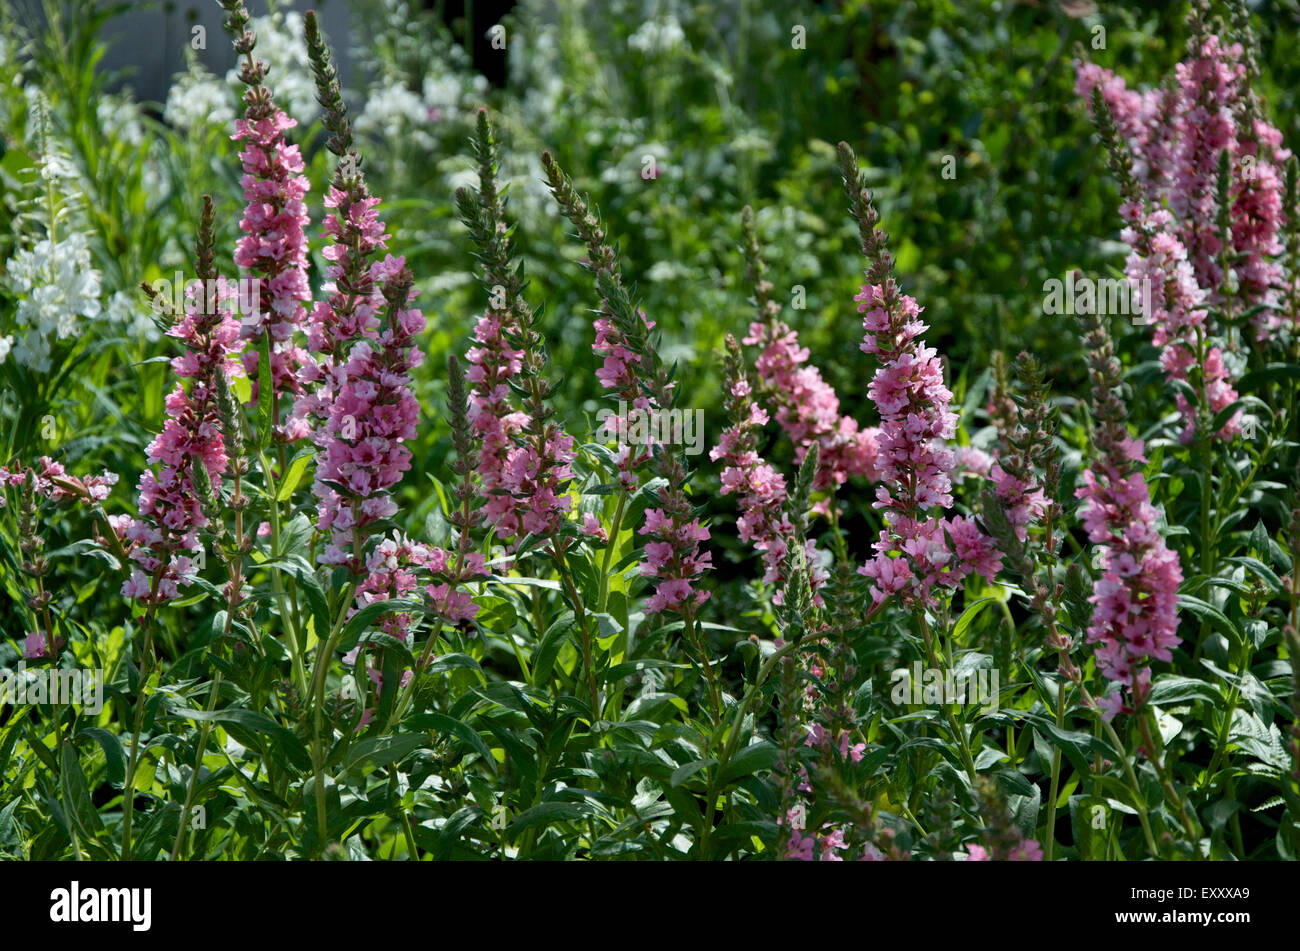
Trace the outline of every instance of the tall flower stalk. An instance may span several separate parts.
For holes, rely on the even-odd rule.
[[[593,322],[596,335],[593,351],[604,356],[604,366],[597,373],[602,385],[630,407],[642,412],[670,411],[675,404],[676,386],[649,335],[654,325],[635,304],[622,279],[617,255],[607,238],[596,210],[576,191],[570,179],[548,151],[541,156],[550,189],[565,216],[572,222],[589,255],[586,265],[593,273],[601,303],[600,316]],[[636,469],[646,461],[665,483],[657,494],[658,508],[649,508],[638,534],[647,536],[640,572],[654,581],[654,591],[646,603],[648,613],[681,613],[686,633],[703,667],[714,712],[721,714],[721,696],[705,640],[696,623],[696,610],[711,593],[697,586],[704,572],[712,567],[710,552],[699,547],[711,537],[694,511],[686,492],[689,474],[681,453],[666,445],[649,445],[645,454],[626,444],[620,447],[620,474],[629,490]],[[628,420],[615,413],[606,420],[621,435]]]
[[[546,375],[549,359],[538,324],[539,315],[525,300],[526,281],[522,263],[515,259],[502,189],[497,185],[498,153],[486,111],[480,109],[472,142],[478,166],[478,191],[457,190],[456,204],[475,244],[482,269],[480,279],[489,295],[489,308],[474,328],[476,345],[467,354],[470,384],[468,419],[479,442],[479,489],[484,495],[483,517],[512,548],[528,536],[543,540],[559,574],[565,597],[572,607],[582,647],[586,685],[593,721],[602,713],[596,677],[595,641],[588,609],[578,591],[566,560],[575,539],[559,530],[572,504],[567,488],[573,477],[574,441],[555,420],[550,401],[554,387]],[[516,406],[511,389],[520,393],[523,406]]]
[[[1150,661],[1169,661],[1178,643],[1177,589],[1183,577],[1177,554],[1169,549],[1157,529],[1157,514],[1140,465],[1145,462],[1143,443],[1128,435],[1126,407],[1120,395],[1121,373],[1109,333],[1097,315],[1085,315],[1085,340],[1092,392],[1095,457],[1082,474],[1076,496],[1084,501],[1079,513],[1092,543],[1100,546],[1100,571],[1090,601],[1094,608],[1086,639],[1097,646],[1097,661],[1102,674],[1120,689],[1100,700],[1111,717],[1120,712],[1141,713],[1150,693]]]
[[[295,439],[307,434],[300,424],[282,427],[279,413],[280,399],[299,393],[298,367],[307,359],[296,338],[303,326],[311,292],[307,276],[306,195],[310,187],[299,146],[288,143],[285,133],[298,124],[277,106],[265,81],[269,68],[254,56],[257,38],[242,0],[220,0],[227,13],[225,23],[238,54],[243,57],[238,76],[246,88],[243,97],[245,110],[231,138],[244,144],[239,156],[244,171],[240,181],[247,204],[239,226],[244,233],[236,245],[234,263],[253,277],[259,296],[252,313],[242,316],[241,337],[248,345],[242,360],[257,393],[262,355],[269,359],[275,434],[279,439]]]
[[[799,345],[798,333],[780,320],[781,305],[772,295],[773,285],[766,277],[767,265],[758,237],[753,211],[746,205],[741,213],[747,278],[754,290],[754,303],[757,313],[743,342],[760,349],[755,365],[763,396],[773,408],[773,415],[794,445],[795,463],[801,463],[813,440],[818,443],[820,463],[813,489],[829,493],[818,504],[818,510],[836,517],[830,495],[852,475],[875,481],[878,429],[860,427],[854,417],[839,414],[840,401],[834,389],[822,377],[819,369],[808,362],[809,350]]]
[[[522,264],[515,260],[511,241],[512,231],[504,216],[504,197],[497,183],[497,150],[485,109],[479,111],[473,142],[480,177],[477,194],[460,188],[456,195],[457,206],[475,244],[482,269],[480,279],[489,296],[489,307],[475,326],[475,345],[466,355],[471,386],[470,419],[479,438],[480,484],[485,495],[484,518],[507,541],[528,535],[554,537],[572,502],[566,490],[576,449],[572,440],[554,420],[550,402],[554,386],[546,377],[548,358],[536,316],[523,294],[526,284]],[[523,407],[516,406],[512,389],[522,394]]]
[[[872,580],[871,595],[876,605],[895,594],[909,607],[926,608],[938,606],[934,588],[956,588],[972,570],[991,582],[1001,563],[992,543],[969,518],[930,515],[933,510],[945,511],[953,506],[950,475],[955,461],[948,441],[954,436],[958,417],[949,408],[953,396],[944,383],[943,368],[936,350],[925,345],[921,335],[928,327],[918,319],[921,309],[913,297],[901,293],[895,280],[885,233],[876,227],[878,218],[850,147],[840,143],[841,169],[867,262],[867,282],[856,297],[865,332],[861,350],[876,357],[881,364],[867,390],[881,417],[876,466],[879,478],[874,507],[883,512],[886,524],[874,546],[876,555],[858,571]]]

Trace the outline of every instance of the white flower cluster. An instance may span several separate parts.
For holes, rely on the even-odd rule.
[[[173,128],[183,131],[211,126],[225,128],[233,126],[236,99],[229,87],[221,82],[195,57],[191,56],[186,72],[177,73],[169,90],[164,110],[164,118]]]
[[[647,54],[664,53],[685,43],[685,34],[680,23],[675,16],[669,13],[666,17],[648,20],[636,31],[627,38],[629,47]]]
[[[79,317],[96,318],[101,312],[100,273],[91,266],[91,254],[84,234],[73,233],[61,241],[41,240],[33,249],[16,252],[8,267],[8,281],[19,302],[15,316],[15,334],[0,337],[0,361],[11,352],[16,362],[42,374],[50,370],[51,338],[66,339],[78,333]]]
[[[373,139],[399,137],[422,150],[432,150],[437,144],[435,133],[438,124],[446,120],[459,120],[469,117],[474,103],[481,101],[487,92],[488,82],[482,75],[466,76],[447,71],[424,76],[420,93],[414,92],[400,80],[393,79],[375,84],[371,89],[364,107],[356,122],[356,130],[359,135]]]
[[[426,149],[432,146],[432,139],[422,127],[440,117],[434,115],[421,96],[411,90],[399,80],[385,84],[378,84],[372,89],[362,112],[357,118],[355,127],[358,134],[370,138],[379,138],[389,135],[405,135],[417,146]]]

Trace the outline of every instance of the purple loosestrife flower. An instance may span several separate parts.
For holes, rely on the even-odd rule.
[[[1094,91],[1092,105],[1094,119],[1108,152],[1109,163],[1120,182],[1125,198],[1120,210],[1122,218],[1131,223],[1120,232],[1123,239],[1132,250],[1126,262],[1126,273],[1132,290],[1149,288],[1149,313],[1143,314],[1147,322],[1154,325],[1153,342],[1161,351],[1161,365],[1169,379],[1190,382],[1190,371],[1198,365],[1204,388],[1204,398],[1210,413],[1216,414],[1236,401],[1238,394],[1229,381],[1219,348],[1204,342],[1208,331],[1206,312],[1208,296],[1196,276],[1168,209],[1150,207],[1132,170],[1132,158],[1099,91]],[[1189,442],[1195,433],[1196,410],[1179,391],[1175,402],[1184,421],[1183,442]],[[1227,440],[1240,431],[1240,413],[1235,413],[1215,435]]]
[[[721,495],[737,494],[741,512],[737,524],[739,536],[762,554],[764,566],[763,583],[776,586],[773,599],[777,605],[783,603],[785,578],[784,567],[788,552],[788,541],[796,531],[785,508],[790,495],[785,477],[762,458],[757,451],[758,435],[769,420],[766,411],[752,399],[753,391],[744,371],[743,358],[734,337],[728,333],[726,340],[725,404],[732,423],[722,434],[718,444],[710,450],[710,459],[724,463],[721,479]],[[815,593],[828,577],[813,539],[807,539],[804,544],[812,588]],[[822,604],[821,595],[814,595],[815,603]]]
[[[390,492],[410,466],[410,452],[403,443],[416,435],[419,406],[412,390],[410,374],[424,358],[415,340],[426,324],[422,312],[409,306],[414,297],[413,278],[402,257],[376,257],[387,245],[387,233],[377,211],[379,200],[368,193],[335,71],[313,15],[305,17],[305,32],[327,129],[332,133],[326,147],[340,158],[325,204],[335,211],[326,217],[325,233],[332,241],[322,254],[330,262],[327,300],[318,304],[311,317],[309,343],[318,358],[302,367],[301,379],[307,391],[295,407],[295,418],[319,420],[313,439],[320,448],[312,492],[319,501],[318,529],[330,535],[319,561],[344,566],[357,577],[366,573],[366,542],[378,524],[398,511]]]
[[[780,566],[785,554],[784,539],[795,530],[783,507],[789,493],[784,476],[763,460],[756,450],[758,434],[768,421],[767,412],[752,399],[752,389],[743,369],[739,348],[733,336],[726,336],[726,406],[732,424],[723,432],[718,444],[710,450],[710,459],[725,462],[721,477],[721,494],[738,494],[742,512],[738,524],[740,537],[762,552],[767,570],[763,583],[777,583],[780,579]]]
[[[1285,189],[1282,169],[1292,157],[1292,152],[1282,147],[1282,133],[1261,118],[1252,121],[1253,134],[1238,137],[1238,165],[1244,171],[1232,181],[1231,244],[1238,257],[1236,269],[1242,306],[1247,309],[1263,306],[1254,318],[1257,340],[1273,339],[1281,328],[1289,323],[1278,314],[1281,300],[1278,288],[1286,282],[1283,269],[1276,257],[1284,250],[1281,238],[1289,214],[1297,214],[1295,207],[1284,203]]]
[[[1103,99],[1114,117],[1121,135],[1131,146],[1135,159],[1133,172],[1149,197],[1168,194],[1173,172],[1174,149],[1181,135],[1183,122],[1178,114],[1182,101],[1180,88],[1172,82],[1156,90],[1142,92],[1128,89],[1125,80],[1110,70],[1076,58],[1073,64],[1076,76],[1075,93],[1087,102],[1092,101],[1094,89],[1100,89]]]
[[[1151,312],[1146,318],[1154,324],[1153,343],[1161,351],[1160,362],[1168,378],[1189,381],[1189,370],[1196,365],[1198,341],[1205,333],[1205,296],[1194,277],[1184,248],[1170,227],[1171,219],[1167,210],[1159,209],[1146,213],[1140,211],[1134,225],[1123,229],[1122,237],[1134,250],[1125,263],[1130,286],[1151,286]],[[1210,346],[1200,367],[1209,411],[1214,415],[1237,401],[1238,393],[1229,381],[1219,346]],[[1185,424],[1181,441],[1190,442],[1195,432],[1195,410],[1183,392],[1177,392],[1176,404]],[[1241,431],[1239,411],[1214,435],[1225,441]]]
[[[928,328],[918,319],[921,309],[912,297],[901,294],[893,278],[891,257],[851,149],[841,142],[840,151],[843,172],[869,264],[867,283],[856,297],[863,317],[864,339],[860,349],[877,357],[881,364],[867,390],[881,416],[876,466],[880,483],[874,505],[885,513],[886,525],[874,547],[877,555],[858,570],[872,580],[871,593],[875,606],[897,593],[905,605],[935,605],[934,586],[955,587],[973,570],[991,581],[1000,567],[1000,554],[972,519],[928,516],[934,507],[944,511],[953,505],[950,474],[955,461],[948,443],[955,433],[957,417],[949,408],[952,394],[944,384],[942,366],[935,350],[924,345],[920,335]]]
[[[510,346],[507,340],[505,322],[510,316],[490,308],[476,323],[474,334],[476,345],[467,352],[466,360],[470,365],[466,378],[472,384],[470,419],[480,443],[480,480],[488,501],[481,513],[487,523],[499,524],[504,535],[512,536],[518,533],[518,521],[514,514],[515,500],[506,487],[506,460],[513,443],[513,437],[527,425],[529,417],[514,406],[510,396],[510,383],[522,370],[522,353]]]
[[[17,465],[0,468],[0,485],[21,486],[30,477],[35,494],[54,502],[76,500],[100,502],[108,498],[112,486],[118,483],[118,474],[106,470],[100,475],[77,477],[68,475],[64,466],[47,455],[38,458],[38,467],[29,470]],[[5,506],[5,498],[0,494],[0,509]]]
[[[374,524],[391,517],[398,510],[389,493],[409,467],[411,455],[404,442],[415,437],[419,407],[411,387],[410,371],[421,363],[423,354],[415,345],[415,337],[426,325],[420,310],[407,306],[414,297],[413,280],[403,258],[390,256],[370,267],[371,278],[382,288],[386,304],[384,324],[374,337],[357,341],[331,375],[337,388],[318,441],[322,451],[318,463],[314,491],[321,503],[318,527],[332,536],[319,560],[325,563],[346,565],[353,574],[362,575],[365,562],[364,543]]]
[[[1208,303],[1224,304],[1225,263],[1231,262],[1237,277],[1236,297],[1243,312],[1252,310],[1257,340],[1272,339],[1286,322],[1277,316],[1283,272],[1276,258],[1282,251],[1280,236],[1286,222],[1282,168],[1293,154],[1282,146],[1282,134],[1259,114],[1259,105],[1249,85],[1254,72],[1249,29],[1241,23],[1242,42],[1226,40],[1210,32],[1202,10],[1194,10],[1187,58],[1176,66],[1172,80],[1158,92],[1140,93],[1126,89],[1123,79],[1093,64],[1076,61],[1076,92],[1091,102],[1097,90],[1113,117],[1119,134],[1132,152],[1132,175],[1146,201],[1160,214],[1166,205],[1173,218],[1150,230],[1170,230],[1185,250],[1195,281]],[[1232,174],[1226,193],[1217,186],[1224,155]]]
[[[1003,354],[999,350],[995,355],[995,401],[1006,414],[998,420],[998,461],[992,464],[988,476],[993,483],[993,494],[1017,542],[1026,543],[1029,527],[1045,519],[1043,541],[1049,554],[1054,553],[1056,540],[1050,524],[1060,515],[1060,506],[1054,500],[1059,482],[1059,466],[1054,449],[1055,422],[1042,372],[1037,363],[1028,353],[1022,352],[1015,361],[1016,378],[1023,390],[1021,395],[1013,397]],[[1010,555],[1016,547],[1001,533],[992,531],[1005,555]]]
[[[1174,70],[1182,98],[1179,139],[1168,203],[1179,224],[1179,237],[1187,252],[1198,283],[1204,288],[1217,290],[1226,278],[1218,258],[1227,237],[1218,230],[1217,181],[1220,152],[1234,150],[1236,135],[1232,104],[1240,97],[1245,74],[1241,44],[1224,44],[1216,35],[1192,41],[1190,60],[1178,64]]]
[[[305,319],[304,303],[312,298],[307,276],[307,242],[305,232],[308,216],[304,198],[309,188],[299,147],[288,143],[284,134],[298,124],[275,105],[271,90],[264,83],[268,67],[253,57],[256,39],[241,1],[222,0],[229,14],[225,23],[234,38],[235,50],[244,57],[239,76],[247,88],[244,94],[245,111],[231,139],[245,143],[239,156],[244,170],[240,181],[247,204],[239,225],[244,234],[237,244],[234,261],[258,282],[260,297],[255,313],[243,315],[241,337],[251,343],[242,358],[256,393],[260,340],[268,338],[272,384],[276,397],[295,395],[301,391],[297,369],[308,357],[294,339]],[[300,420],[292,419],[286,428],[276,419],[277,436],[292,440],[308,434]]]
[[[819,444],[819,465],[813,485],[814,490],[833,490],[854,475],[876,480],[877,429],[860,427],[851,416],[839,414],[839,400],[834,388],[824,381],[818,367],[808,364],[809,350],[799,345],[798,333],[779,320],[782,305],[770,296],[774,286],[764,277],[767,267],[758,238],[752,209],[746,205],[741,214],[748,278],[754,287],[754,301],[759,318],[751,323],[744,344],[761,348],[755,366],[765,397],[774,408],[775,418],[795,447],[795,463],[801,463],[812,441]],[[817,503],[816,511],[829,512],[830,496]]]
[[[460,216],[469,230],[483,268],[481,282],[489,293],[489,307],[475,328],[476,345],[465,355],[470,367],[466,376],[471,384],[469,417],[479,441],[479,484],[486,501],[482,511],[485,522],[495,527],[501,540],[511,543],[525,535],[554,537],[571,508],[572,498],[567,491],[576,450],[573,441],[552,418],[549,400],[553,389],[545,374],[548,359],[536,315],[523,296],[525,284],[522,268],[513,260],[512,231],[505,218],[504,197],[497,184],[497,152],[486,110],[479,110],[473,144],[478,164],[479,190],[458,190],[456,200]],[[519,408],[511,394],[512,389],[523,393],[524,405]]]
[[[601,301],[601,317],[596,319],[597,351],[605,354],[605,367],[597,373],[606,387],[638,410],[672,409],[676,388],[648,335],[653,325],[633,302],[621,279],[617,257],[595,213],[573,187],[572,182],[549,153],[543,153],[542,160],[553,195],[587,247],[589,269],[594,272]],[[637,534],[648,536],[640,572],[655,580],[655,590],[647,602],[648,612],[674,611],[688,615],[688,634],[693,637],[694,609],[709,597],[710,592],[696,586],[704,571],[712,567],[711,554],[699,546],[711,537],[694,512],[685,491],[688,475],[680,453],[658,444],[647,454],[636,453],[629,445],[619,475],[627,480],[644,460],[653,457],[655,473],[666,481],[658,494],[659,508],[647,508],[645,521]]]
[[[1177,591],[1183,577],[1177,554],[1169,549],[1156,529],[1157,513],[1151,502],[1150,490],[1138,465],[1144,461],[1142,442],[1128,436],[1125,406],[1120,396],[1121,372],[1108,332],[1096,315],[1085,315],[1086,338],[1096,430],[1096,458],[1082,474],[1076,497],[1084,500],[1080,515],[1091,542],[1100,546],[1100,576],[1095,580],[1090,601],[1095,608],[1087,634],[1088,642],[1098,645],[1096,656],[1101,673],[1121,690],[1099,701],[1109,718],[1122,711],[1134,712],[1144,705],[1150,687],[1150,660],[1171,661],[1171,650],[1178,645]]]
[[[205,508],[218,491],[229,463],[218,396],[221,375],[234,376],[243,374],[236,355],[241,330],[228,305],[236,292],[226,281],[216,281],[212,297],[191,288],[181,317],[166,333],[184,344],[188,352],[171,360],[174,374],[191,382],[188,392],[182,382],[163,400],[167,416],[162,430],[147,448],[147,459],[159,468],[142,473],[139,483],[139,518],[126,529],[126,536],[134,545],[129,557],[138,564],[122,588],[124,595],[143,601],[167,601],[177,598],[193,567],[191,554],[200,548],[198,532],[209,524]],[[212,200],[205,195],[199,234],[199,277],[208,279],[212,263]]]

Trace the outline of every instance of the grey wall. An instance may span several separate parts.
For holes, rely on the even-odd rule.
[[[199,24],[206,28],[206,50],[195,51],[205,66],[220,76],[235,64],[235,55],[222,24],[224,13],[217,0],[131,0],[129,11],[111,20],[104,34],[111,43],[100,67],[107,71],[126,70],[128,74],[113,86],[130,85],[139,100],[160,102],[165,99],[172,75],[185,69],[185,54],[190,44],[192,27]],[[282,1],[279,8],[304,12],[315,9],[335,52],[345,86],[351,78],[349,9],[346,0],[303,0],[288,6]],[[267,12],[267,0],[246,0],[251,13],[259,17]]]

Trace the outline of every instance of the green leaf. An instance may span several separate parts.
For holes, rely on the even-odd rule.
[[[720,782],[725,785],[738,779],[773,767],[779,756],[779,749],[770,742],[761,741],[750,745],[732,757],[722,769],[719,776]]]
[[[1084,796],[1073,796],[1068,800],[1075,843],[1079,851],[1079,858],[1086,860],[1101,860],[1105,858],[1107,841],[1111,833],[1110,826],[1114,820],[1111,806],[1108,800],[1100,797]]]
[[[430,674],[440,673],[455,669],[469,669],[478,673],[481,681],[486,685],[487,679],[478,661],[468,655],[461,653],[453,653],[440,656],[430,664],[425,673]]]
[[[408,613],[421,614],[424,610],[423,602],[413,599],[389,599],[383,601],[373,602],[362,607],[353,617],[349,619],[342,632],[336,649],[343,652],[351,650],[356,644],[362,633],[384,615],[395,613]]]
[[[1263,384],[1284,382],[1290,380],[1300,379],[1300,364],[1286,363],[1272,363],[1261,369],[1248,373],[1242,377],[1238,383],[1238,390],[1243,393],[1257,392]]]
[[[79,729],[76,735],[78,739],[85,737],[93,740],[99,744],[105,755],[107,781],[112,785],[120,788],[124,783],[126,763],[126,756],[120,737],[106,729],[97,727]]]
[[[1223,697],[1213,686],[1204,681],[1192,678],[1174,675],[1164,675],[1154,681],[1149,699],[1152,704],[1163,706],[1190,700],[1202,700],[1215,705],[1223,703]]]
[[[1241,644],[1243,635],[1222,612],[1207,602],[1191,596],[1180,594],[1178,598],[1179,607],[1188,611],[1202,620],[1208,622],[1228,638],[1231,644]]]
[[[1099,739],[1088,733],[1063,729],[1047,717],[1039,715],[1026,715],[1025,719],[1033,725],[1042,735],[1045,742],[1051,746],[1060,749],[1074,768],[1082,774],[1089,773],[1088,757],[1094,753],[1101,753],[1111,759],[1118,759],[1118,755],[1111,751]]]
[[[716,760],[712,758],[706,758],[693,761],[675,769],[670,776],[670,785],[674,787],[679,786],[689,778],[708,766],[716,764]]]
[[[978,616],[986,608],[996,600],[990,597],[979,599],[967,606],[958,619],[953,629],[952,637],[954,641],[961,642],[964,635]]]
[[[580,802],[570,802],[552,801],[538,804],[518,814],[510,824],[508,830],[512,835],[534,825],[546,826],[556,822],[578,820],[589,816],[594,810],[590,805]]]
[[[290,464],[287,472],[283,477],[278,489],[276,497],[276,502],[282,502],[289,499],[300,482],[307,467],[312,460],[313,454],[310,450],[304,450],[295,456]]]
[[[427,744],[427,736],[417,733],[405,733],[362,740],[350,748],[342,766],[344,771],[349,771],[365,765],[379,767],[399,762],[416,750]]]
[[[251,401],[252,385],[246,374],[231,378],[230,383],[232,392],[236,399],[241,405],[245,405]]]
[[[98,814],[91,800],[85,777],[75,750],[74,744],[65,743],[62,748],[60,760],[60,779],[63,801],[79,831],[88,838],[94,838],[103,828]]]
[[[551,674],[557,656],[563,644],[569,640],[577,628],[574,613],[570,610],[564,610],[548,628],[533,654],[532,673],[533,683],[544,685]]]
[[[266,715],[246,708],[232,707],[211,711],[174,708],[169,710],[170,715],[197,721],[211,721],[252,733],[265,735],[275,740],[277,749],[284,753],[291,763],[300,769],[311,769],[310,757],[303,743],[293,732]]]
[[[452,848],[459,839],[462,831],[468,826],[479,818],[484,815],[483,810],[476,806],[468,805],[458,810],[449,817],[440,830],[434,849],[434,859],[439,861],[444,860],[448,857]]]
[[[486,763],[494,769],[496,762],[489,747],[477,731],[461,721],[441,713],[424,713],[406,720],[405,725],[414,730],[427,730],[449,734],[463,741],[481,755]]]

